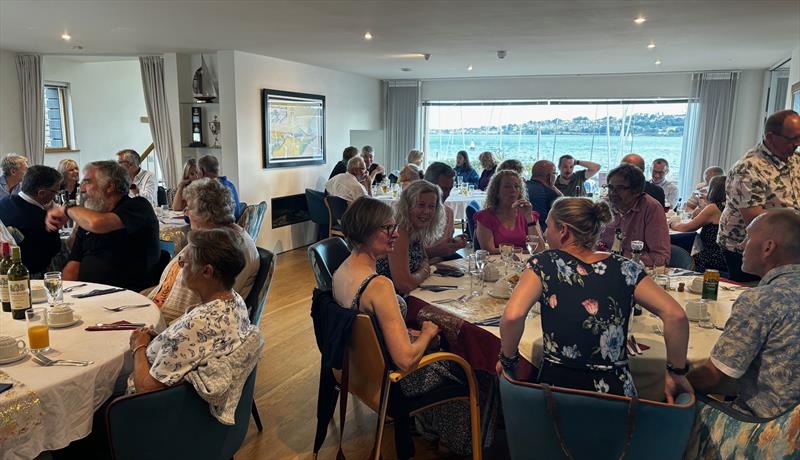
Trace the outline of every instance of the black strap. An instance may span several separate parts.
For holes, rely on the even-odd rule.
[[[360,299],[369,284],[375,277],[380,275],[377,273],[373,273],[363,280],[357,292],[354,297],[352,302],[351,307],[360,312]]]
[[[346,418],[346,412],[348,396],[349,378],[349,354],[348,349],[346,346],[343,356],[343,364],[342,368],[340,390],[339,395],[340,409],[340,417],[339,429],[340,433],[339,440],[339,444],[337,454],[337,460],[345,460],[342,448],[344,429]]]

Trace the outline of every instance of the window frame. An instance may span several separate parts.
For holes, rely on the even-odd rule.
[[[47,140],[45,137],[45,153],[62,153],[79,152],[80,150],[76,148],[73,133],[73,129],[71,113],[71,96],[69,83],[49,81],[45,81],[43,85],[45,91],[49,88],[56,88],[58,91],[61,128],[63,133],[64,147],[46,147]],[[46,111],[48,110],[46,104],[44,108],[45,114],[45,119],[47,119]]]

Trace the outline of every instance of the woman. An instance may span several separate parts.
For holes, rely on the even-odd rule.
[[[377,261],[377,272],[392,280],[398,292],[402,294],[407,294],[419,286],[430,274],[430,266],[423,248],[435,242],[441,233],[445,222],[444,212],[439,187],[423,180],[419,180],[411,183],[401,194],[395,206],[396,219],[399,226],[395,250]]]
[[[178,184],[172,203],[172,209],[178,211],[183,210],[186,204],[183,198],[183,190],[193,181],[201,178],[202,176],[197,164],[197,160],[195,158],[191,158],[186,161],[183,169],[183,173],[181,181]]]
[[[199,301],[187,314],[159,334],[147,328],[138,329],[131,334],[130,342],[133,358],[133,371],[129,379],[129,392],[148,392],[175,385],[181,382],[187,374],[198,367],[204,360],[228,355],[244,343],[251,331],[257,330],[249,321],[247,308],[242,298],[233,288],[236,278],[245,266],[245,256],[241,248],[240,233],[228,228],[192,231],[189,235],[189,244],[177,259],[185,285],[196,293]]]
[[[491,180],[484,205],[484,209],[476,213],[474,217],[477,225],[476,236],[482,249],[486,250],[493,254],[498,254],[500,244],[510,244],[516,247],[525,247],[527,235],[536,235],[542,242],[542,235],[538,223],[539,215],[532,210],[532,205],[527,198],[527,190],[521,177],[513,170],[498,170]]]
[[[80,189],[79,178],[80,169],[79,168],[78,163],[71,159],[62,159],[58,165],[58,170],[61,174],[63,178],[61,185],[60,194],[66,197],[67,201],[76,201]]]
[[[628,363],[626,344],[630,316],[634,301],[662,319],[668,365],[682,373],[685,367],[688,342],[688,323],[682,307],[645,274],[641,265],[620,256],[594,250],[602,227],[611,221],[611,210],[606,202],[593,203],[590,199],[566,197],[556,200],[548,216],[546,239],[552,249],[532,256],[505,309],[501,323],[501,353],[499,366],[511,371],[518,359],[517,351],[527,315],[534,303],[540,302],[544,346],[539,381],[557,386],[629,396],[637,394]],[[693,391],[685,376],[670,372],[665,371],[664,392],[669,404],[680,393]]]
[[[407,372],[414,369],[439,330],[436,324],[429,321],[422,321],[422,329],[415,341],[411,342],[397,298],[392,280],[376,273],[376,262],[401,250],[397,244],[402,238],[402,225],[394,220],[392,210],[387,204],[375,199],[364,197],[354,201],[342,217],[342,228],[352,248],[351,254],[333,274],[333,295],[339,304],[374,316],[380,328],[390,357],[400,371]],[[459,401],[425,411],[425,420],[433,420],[433,429],[450,450],[467,455],[470,447],[468,406]],[[419,396],[446,383],[464,382],[452,373],[449,366],[438,363],[414,372],[399,382],[400,389],[406,396]]]
[[[726,176],[714,176],[710,181],[707,196],[709,204],[703,208],[698,215],[688,222],[684,223],[669,223],[670,229],[681,232],[694,232],[700,227],[700,237],[703,249],[693,256],[695,264],[695,270],[702,273],[707,269],[714,269],[725,272],[729,271],[721,248],[717,242],[717,236],[720,218],[726,202]]]
[[[479,161],[483,169],[477,186],[480,190],[486,190],[492,177],[497,169],[497,163],[493,157],[492,153],[488,151],[485,151],[479,155]]]
[[[516,172],[521,175],[523,174],[524,168],[522,164],[519,160],[509,159],[504,161],[498,166],[498,170],[512,170]]]
[[[417,166],[421,171],[423,168],[423,159],[424,153],[418,150],[411,150],[407,156],[407,164],[413,164]]]
[[[192,230],[202,230],[224,228],[230,229],[239,235],[239,240],[244,244],[242,248],[244,267],[236,278],[233,289],[245,298],[251,290],[260,263],[255,243],[246,231],[234,223],[234,205],[230,191],[217,180],[203,178],[193,182],[184,189],[183,196],[187,204],[186,211]],[[188,307],[201,301],[197,292],[186,285],[185,271],[181,270],[177,260],[189,250],[186,246],[168,264],[162,274],[158,285],[147,295],[161,311],[161,317],[164,322],[163,326],[171,323],[183,315]]]
[[[409,163],[401,170],[398,178],[398,182],[403,190],[406,188],[414,181],[420,180],[420,170],[414,163]]]
[[[457,153],[455,170],[457,177],[461,178],[462,181],[469,184],[477,185],[479,178],[478,174],[472,166],[467,152],[462,150]]]

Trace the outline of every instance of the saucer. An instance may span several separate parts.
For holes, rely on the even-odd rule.
[[[54,324],[52,323],[48,323],[49,328],[65,328],[73,325],[77,323],[81,320],[81,316],[76,314],[73,315],[73,320],[70,322]]]
[[[13,363],[22,359],[28,355],[28,351],[27,347],[23,349],[22,348],[22,352],[15,356],[8,358],[4,358],[0,359],[0,365],[8,364]]]
[[[493,289],[491,289],[488,291],[488,295],[495,298],[500,299],[509,299],[511,294],[509,291],[507,295],[502,295],[495,293]]]
[[[694,290],[692,286],[688,286],[687,289],[687,291],[693,294],[703,295],[702,294],[702,289],[700,290]]]

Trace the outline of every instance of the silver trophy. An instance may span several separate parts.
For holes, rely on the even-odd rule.
[[[220,148],[221,146],[219,145],[218,138],[221,131],[221,124],[218,120],[218,115],[214,115],[214,120],[208,123],[209,128],[209,132],[214,136],[214,143],[209,148]]]

